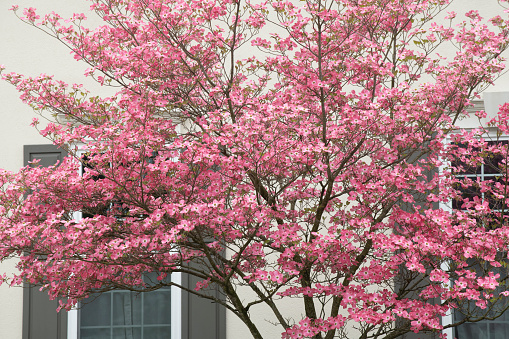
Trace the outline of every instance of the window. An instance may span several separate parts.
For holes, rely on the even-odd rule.
[[[79,306],[78,310],[69,312],[69,318],[76,317],[68,323],[74,325],[68,327],[68,339],[177,339],[181,339],[180,328],[180,310],[172,311],[172,303],[180,301],[180,289],[167,287],[154,291],[141,293],[125,290],[115,290],[96,295],[92,295]],[[92,168],[88,163],[91,155],[81,151],[77,154],[83,159],[80,169],[80,175],[84,174],[87,170]],[[85,212],[75,212],[74,219],[78,220],[82,218],[93,217],[93,215]],[[156,280],[157,275],[150,274],[145,277],[146,284]],[[178,283],[180,274],[176,272],[171,279]],[[103,179],[103,175],[93,176],[93,180]],[[104,209],[105,212],[115,206]]]
[[[49,299],[46,291],[39,291],[39,287],[25,284],[23,299],[23,320],[22,339],[49,338],[53,339],[118,338],[135,339],[139,338],[148,339],[184,339],[226,339],[226,316],[225,309],[207,299],[199,298],[176,287],[138,294],[127,291],[112,291],[91,299],[91,303],[85,303],[81,309],[74,309],[68,312],[62,311],[57,314],[58,301]],[[48,167],[65,157],[65,152],[53,145],[25,145],[24,150],[25,165],[35,159],[41,159],[40,165]],[[173,282],[192,290],[198,279],[182,274],[172,274],[171,278]],[[74,215],[75,219],[82,217],[80,212]],[[219,291],[214,291],[214,296],[220,298]]]
[[[496,228],[507,216],[507,208],[505,201],[507,183],[502,179],[504,157],[498,152],[487,153],[482,154],[483,163],[473,166],[469,165],[460,158],[451,164],[456,168],[460,168],[454,175],[462,181],[457,187],[461,193],[461,197],[452,200],[451,204],[452,210],[466,210],[469,201],[478,201],[487,202],[492,212],[486,216],[478,218],[477,225],[491,229]],[[459,339],[488,339],[509,338],[509,312],[504,313],[499,317],[495,317],[508,307],[509,301],[506,297],[489,303],[487,309],[482,309],[476,306],[475,302],[466,300],[459,302],[458,307],[449,317],[453,319],[445,319],[444,323],[459,322],[467,318],[474,321],[461,324],[453,330],[448,331],[449,337],[455,337]],[[484,274],[489,271],[499,273],[501,277],[507,276],[507,267],[495,268],[490,265],[478,261],[471,261],[471,265],[468,269]],[[496,196],[483,190],[481,183],[494,187],[499,187],[498,191],[503,194]],[[508,140],[487,141],[487,149],[500,145],[508,146]],[[506,253],[500,253],[500,260],[506,258]],[[465,157],[469,156],[468,151]],[[475,319],[484,319],[479,321]]]

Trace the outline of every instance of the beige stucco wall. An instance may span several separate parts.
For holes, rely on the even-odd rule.
[[[0,63],[7,67],[6,72],[13,71],[35,76],[45,72],[65,81],[78,82],[86,67],[75,62],[69,54],[69,50],[42,32],[21,22],[9,9],[14,1],[0,1]],[[34,115],[31,109],[19,100],[19,95],[14,87],[0,80],[0,168],[16,171],[23,165],[23,144],[45,144],[50,143],[40,136],[36,130],[29,125]],[[0,288],[0,338],[11,339],[21,339],[22,323],[22,288],[10,288],[4,284]],[[48,12],[54,9],[66,16],[71,15],[73,11],[78,12],[88,8],[89,2],[78,0],[27,0],[18,2],[22,6],[32,6]],[[0,264],[0,272],[13,273],[15,260],[11,260]]]
[[[92,88],[99,89],[82,76],[87,66],[74,61],[67,48],[42,32],[19,21],[9,9],[12,1],[1,1],[0,6],[0,63],[7,66],[6,71],[14,71],[34,76],[44,73],[53,74],[59,79],[70,82],[84,82]],[[33,144],[48,143],[30,125],[34,113],[19,100],[17,91],[10,85],[0,81],[0,167],[15,171],[22,166],[23,144]],[[9,288],[3,284],[0,288],[0,338],[21,339],[22,317],[22,288]],[[54,10],[66,17],[75,12],[85,12],[91,3],[83,0],[19,0],[20,7],[32,6],[47,12]],[[482,15],[488,17],[503,13],[495,0],[459,0],[447,10],[462,12],[468,8],[478,8]],[[269,324],[273,317],[263,306],[252,308],[251,314],[255,322],[262,327],[262,331],[266,338],[278,338],[281,328]],[[227,339],[246,338],[250,337],[245,325],[229,313],[227,319]],[[299,310],[303,308],[296,300],[282,304],[288,315],[299,316]],[[505,76],[496,81],[496,86],[489,91],[509,91],[509,76]],[[0,264],[0,272],[11,272],[14,268],[13,260]],[[475,125],[475,120],[469,120],[470,125]],[[455,53],[452,49],[447,53]]]

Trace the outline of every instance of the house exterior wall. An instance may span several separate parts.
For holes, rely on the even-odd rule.
[[[0,64],[8,65],[8,71],[17,71],[35,75],[45,71],[52,72],[66,79],[72,79],[72,75],[76,70],[76,64],[69,60],[66,49],[34,29],[20,22],[9,9],[12,2],[1,2],[0,7]],[[14,87],[0,81],[0,143],[2,147],[0,153],[0,168],[15,171],[23,166],[23,144],[40,144],[49,143],[30,125],[33,115],[32,110],[19,100],[19,95]],[[0,286],[0,338],[21,339],[22,335],[23,295],[23,290],[19,287],[10,288],[4,284]],[[77,5],[81,1],[72,0],[68,1],[30,1],[29,5],[49,8],[52,2],[62,7],[63,3],[70,8]],[[15,269],[15,258],[4,262],[0,266],[0,271],[12,274]]]
[[[42,32],[21,22],[9,9],[11,3],[3,1],[0,5],[0,63],[7,66],[6,72],[13,71],[34,76],[44,73],[54,74],[55,78],[70,82],[84,83],[90,90],[102,93],[106,90],[83,76],[86,65],[78,63],[70,56],[67,48]],[[40,136],[30,124],[34,115],[31,109],[20,101],[18,92],[12,86],[0,81],[0,168],[16,171],[23,165],[23,144],[46,144],[50,142]],[[0,338],[22,339],[23,290],[18,287],[10,288],[4,284],[0,286]],[[90,2],[83,0],[25,0],[20,3],[20,7],[35,7],[44,12],[54,11],[65,17],[69,16],[74,12],[87,12]],[[477,8],[484,17],[490,17],[503,13],[496,0],[459,0],[447,10],[461,13],[468,9]],[[281,328],[270,324],[270,312],[262,306],[252,308],[251,313],[256,324],[260,326],[264,335],[268,338],[278,338]],[[250,334],[244,324],[232,314],[227,312],[226,319],[227,339],[249,338]],[[504,76],[496,81],[495,86],[488,91],[500,92],[509,91],[509,76]],[[16,260],[12,259],[0,264],[0,272],[14,273]],[[281,305],[289,314],[300,315],[297,310],[302,307],[295,307],[296,299]],[[461,122],[466,127],[473,127],[479,124],[476,117]],[[444,50],[443,54],[453,55],[455,50]]]

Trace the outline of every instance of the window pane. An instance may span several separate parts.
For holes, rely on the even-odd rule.
[[[110,328],[95,328],[91,329],[81,329],[80,332],[80,339],[109,339],[111,338],[110,333]]]
[[[482,323],[467,323],[463,324],[456,328],[456,337],[460,339],[490,339],[488,335],[488,324]],[[496,339],[495,337],[491,339]]]
[[[111,294],[107,293],[99,296],[92,296],[88,298],[82,306],[81,311],[81,326],[85,327],[88,326],[110,326],[111,316]]]
[[[497,153],[493,152],[493,153],[487,155],[484,159],[484,173],[487,174],[499,174],[504,172],[501,167],[502,164],[505,159],[505,155],[501,154],[498,151]],[[489,146],[493,146],[497,144],[501,144],[505,145],[506,148],[507,146],[507,141],[491,141],[487,143]]]
[[[114,328],[113,330],[113,334],[112,339],[142,339],[141,328],[139,327],[133,327],[135,328],[129,327],[130,328],[124,327],[126,328]]]
[[[462,158],[458,158],[452,161],[451,165],[455,168],[456,168],[455,174],[458,175],[467,174],[465,175],[474,174],[480,174],[482,168],[480,164],[472,164],[470,161],[470,156],[466,153]],[[472,148],[472,152],[477,153],[479,150],[476,148]],[[461,148],[466,148],[466,146],[464,145],[458,145],[460,149]]]
[[[460,184],[456,184],[458,185],[455,185],[455,189],[459,190],[461,193],[461,197],[456,198],[458,199],[453,199],[452,204],[452,208],[455,209],[459,210],[464,209],[464,203],[465,203],[464,199],[468,199],[468,201],[474,201],[474,197],[477,197],[480,201],[482,198],[482,194],[480,188],[477,186],[466,186],[466,187]]]
[[[170,290],[160,290],[144,294],[144,305],[143,309],[144,313],[144,324],[156,324],[161,325],[165,324],[169,325],[171,322],[171,294]]]
[[[489,187],[493,187],[493,193],[488,191],[485,195],[486,200],[488,200],[490,208],[494,210],[503,211],[507,211],[507,205],[505,202],[505,200],[509,194],[509,189],[508,184],[504,178],[500,177],[487,177],[492,182]]]
[[[509,338],[509,324],[505,323],[499,323],[501,322],[497,323],[494,323],[490,324],[489,328],[490,334],[490,339],[493,338],[493,339],[500,338]]]
[[[114,291],[113,294],[113,325],[141,325],[142,299],[141,294],[137,294],[133,292],[123,291]]]
[[[144,330],[144,338],[142,339],[170,339],[171,337],[171,327],[169,326],[164,326],[166,327],[158,326],[154,327],[150,326],[152,327],[145,327]]]

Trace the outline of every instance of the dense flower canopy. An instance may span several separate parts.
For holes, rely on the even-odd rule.
[[[193,293],[199,294],[216,287],[225,297],[216,300],[242,319],[256,339],[263,336],[248,314],[252,305],[267,304],[284,337],[346,338],[393,338],[410,331],[442,331],[441,317],[452,309],[466,309],[475,302],[475,312],[465,314],[469,322],[506,309],[507,252],[509,232],[504,210],[507,203],[507,143],[496,142],[501,133],[508,133],[508,105],[486,127],[465,131],[456,127],[476,98],[505,69],[501,55],[509,43],[509,18],[482,19],[475,10],[458,19],[454,13],[443,14],[449,0],[319,0],[297,1],[92,0],[91,8],[105,23],[94,31],[85,28],[83,13],[64,20],[54,13],[41,16],[33,8],[23,9],[22,20],[49,33],[71,49],[75,58],[90,65],[86,75],[118,90],[112,97],[94,96],[80,85],[63,83],[47,75],[32,77],[3,72],[3,79],[18,87],[23,101],[31,105],[35,111],[55,117],[55,122],[41,128],[41,133],[70,154],[57,166],[43,168],[34,163],[16,173],[0,172],[0,257],[19,257],[19,275],[5,278],[15,285],[25,281],[43,284],[52,297],[65,297],[67,308],[92,292],[123,288],[144,291],[171,284],[165,277],[173,272],[189,273],[201,279]],[[289,320],[277,300],[298,296],[303,318]],[[487,166],[494,157],[496,175],[486,181],[462,175],[477,166]],[[156,272],[159,280],[147,285],[141,278],[145,272]],[[443,46],[455,51],[450,59],[437,54]],[[253,291],[248,297],[238,293],[240,285]]]

